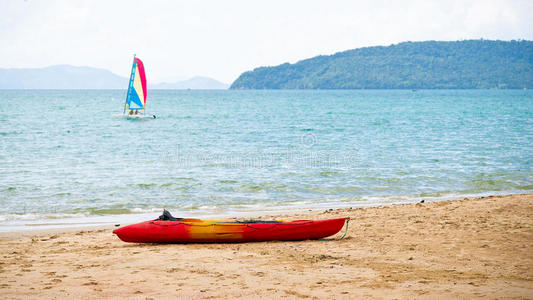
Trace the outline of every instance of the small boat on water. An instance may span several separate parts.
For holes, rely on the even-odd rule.
[[[161,216],[157,219],[121,227],[113,231],[122,241],[136,243],[210,243],[233,242],[288,241],[319,239],[334,235],[340,231],[350,218],[343,218],[319,220],[275,221],[252,220],[246,221],[226,220],[228,221],[174,218],[166,209]]]
[[[131,72],[123,114],[114,115],[112,117],[132,119],[155,119],[157,116],[146,113],[147,85],[144,66],[142,61],[134,55],[134,58]]]

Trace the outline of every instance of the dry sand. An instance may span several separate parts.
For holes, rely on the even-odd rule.
[[[308,298],[331,299],[376,298],[533,298],[533,194],[523,195],[499,196],[419,204],[413,204],[357,209],[345,209],[278,216],[283,219],[352,217],[346,239],[331,241],[272,242],[236,244],[185,244],[173,245],[129,244],[121,241],[111,233],[111,228],[88,231],[46,233],[28,232],[0,236],[0,299],[33,299],[123,298],[132,299],[201,298]]]

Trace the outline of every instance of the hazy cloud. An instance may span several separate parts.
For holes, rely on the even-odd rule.
[[[320,54],[328,54],[361,46],[386,45],[403,41],[475,39],[533,39],[533,1],[418,1],[276,1],[126,1],[0,0],[0,67],[39,67],[60,64],[84,65],[105,68],[123,76],[128,75],[133,52],[144,59],[150,81],[175,81],[197,75],[205,75],[230,83],[242,72],[258,66],[292,62]]]

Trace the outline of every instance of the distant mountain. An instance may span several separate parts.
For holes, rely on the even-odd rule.
[[[0,89],[126,89],[128,86],[128,78],[117,75],[107,70],[98,68],[86,67],[79,67],[67,65],[56,65],[43,68],[20,68],[0,69]],[[226,89],[230,86],[208,77],[194,77],[187,80],[174,83],[149,84],[149,89]]]
[[[518,88],[533,88],[533,41],[510,41],[466,40],[447,42],[436,41],[414,42],[405,42],[395,45],[360,48],[346,51],[327,56],[318,56],[291,64],[287,63],[272,67],[260,67],[244,73],[231,85],[230,89],[435,89],[442,88],[457,89]]]
[[[150,85],[150,88],[155,89],[228,89],[229,85],[208,77],[203,77],[197,76],[186,80],[173,83],[162,83]]]
[[[107,70],[103,69],[88,67],[78,67],[67,65],[57,65],[43,68],[28,68],[6,69],[0,69],[0,89],[124,89],[128,83],[128,79],[115,74]]]

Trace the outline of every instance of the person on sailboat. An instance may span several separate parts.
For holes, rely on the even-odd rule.
[[[130,116],[133,115],[133,110],[130,110],[129,113]]]

